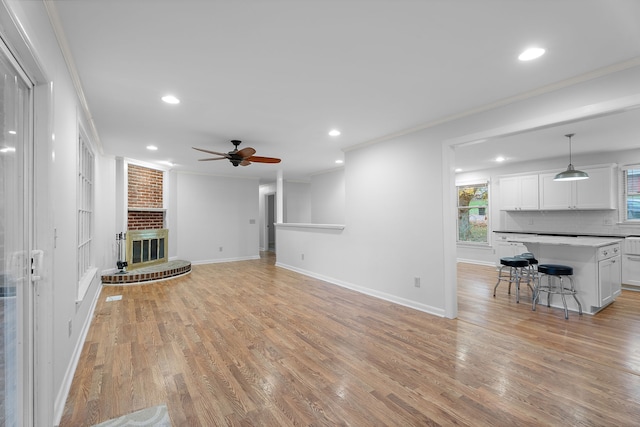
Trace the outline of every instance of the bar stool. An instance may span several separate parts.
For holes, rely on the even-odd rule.
[[[568,310],[565,295],[572,295],[578,306],[579,314],[582,315],[582,307],[576,295],[577,294],[572,277],[573,273],[573,268],[569,266],[556,264],[539,264],[538,269],[539,275],[533,296],[532,309],[534,312],[541,292],[547,292],[547,307],[550,307],[550,299],[551,295],[560,294],[562,299],[565,315],[565,319],[568,319]],[[569,279],[569,287],[566,286],[563,280],[565,277]],[[546,285],[543,285],[542,279],[546,276]]]
[[[504,257],[500,259],[501,266],[498,275],[498,280],[494,288],[493,296],[496,297],[496,290],[502,280],[509,282],[508,293],[509,295],[511,292],[511,284],[515,282],[516,292],[516,303],[519,303],[519,296],[520,284],[523,279],[529,286],[531,289],[529,274],[528,276],[529,262],[526,258],[510,257]],[[504,271],[505,267],[508,268],[508,274]]]
[[[538,277],[538,265],[539,263],[534,254],[530,252],[526,252],[519,255],[514,256],[517,258],[523,258],[529,260],[529,268],[525,271],[528,276],[529,282],[534,283],[535,288],[535,283]],[[533,292],[533,287],[532,290]]]

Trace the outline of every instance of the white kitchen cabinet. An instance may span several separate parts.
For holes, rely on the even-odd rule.
[[[540,203],[540,210],[567,210],[616,209],[615,169],[612,167],[601,167],[603,168],[581,169],[589,174],[589,179],[577,181],[554,181],[555,173],[539,174]]]
[[[499,182],[500,190],[500,210],[538,210],[539,206],[539,179],[537,174],[533,175],[529,175],[505,177],[500,178]]]
[[[600,302],[600,308],[612,302],[621,292],[621,257],[618,244],[610,247],[601,248],[599,252],[598,271],[598,298]]]

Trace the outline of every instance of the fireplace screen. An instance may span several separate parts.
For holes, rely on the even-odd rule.
[[[151,229],[149,230],[136,230],[127,232],[127,260],[129,270],[133,269],[156,264],[162,263],[167,261],[168,238],[168,229]]]

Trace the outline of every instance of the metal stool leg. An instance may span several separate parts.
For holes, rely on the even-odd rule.
[[[540,295],[543,291],[547,293],[547,307],[551,307],[550,300],[552,294],[559,294],[561,297],[564,311],[565,319],[569,319],[569,313],[565,295],[572,295],[578,307],[579,314],[582,315],[582,305],[577,297],[577,293],[571,273],[567,274],[546,274],[539,272],[537,278],[537,282],[534,282],[534,291],[532,301],[532,310],[536,311],[536,306],[540,301]],[[567,285],[563,279],[568,278],[569,284]],[[546,286],[543,282],[546,276]]]
[[[504,265],[500,267],[498,275],[498,280],[495,286],[494,287],[493,295],[495,298],[497,288],[499,285],[502,279],[502,274],[504,266],[505,267]]]
[[[578,299],[576,293],[576,291],[574,285],[573,279],[571,276],[567,276],[569,279],[571,288],[571,292],[578,306],[579,310],[579,314],[582,315],[582,309],[581,304]]]
[[[560,276],[559,279],[560,283],[560,287],[559,290],[563,304],[565,315],[565,319],[568,319],[568,310],[566,302],[565,294],[565,290],[562,276]]]

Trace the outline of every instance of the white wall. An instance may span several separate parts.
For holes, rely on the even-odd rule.
[[[343,224],[345,215],[345,193],[344,168],[334,170],[319,174],[313,175],[311,181],[311,222],[317,224]]]
[[[346,153],[345,191],[348,196],[345,206],[345,230],[330,230],[278,228],[278,265],[305,273],[365,293],[439,315],[444,315],[444,262],[442,225],[443,221],[440,201],[442,197],[442,182],[441,145],[431,132],[426,131]],[[398,149],[416,154],[402,163],[391,161]],[[420,278],[421,288],[414,287],[415,277]]]
[[[310,184],[303,182],[285,181],[283,186],[284,192],[284,222],[291,223],[310,223],[312,218],[311,205]]]
[[[259,183],[257,179],[244,179],[184,173],[177,172],[175,176],[175,194],[170,195],[177,207],[175,214],[175,230],[170,229],[170,240],[175,240],[177,247],[177,257],[191,262],[195,264],[259,258]]]

